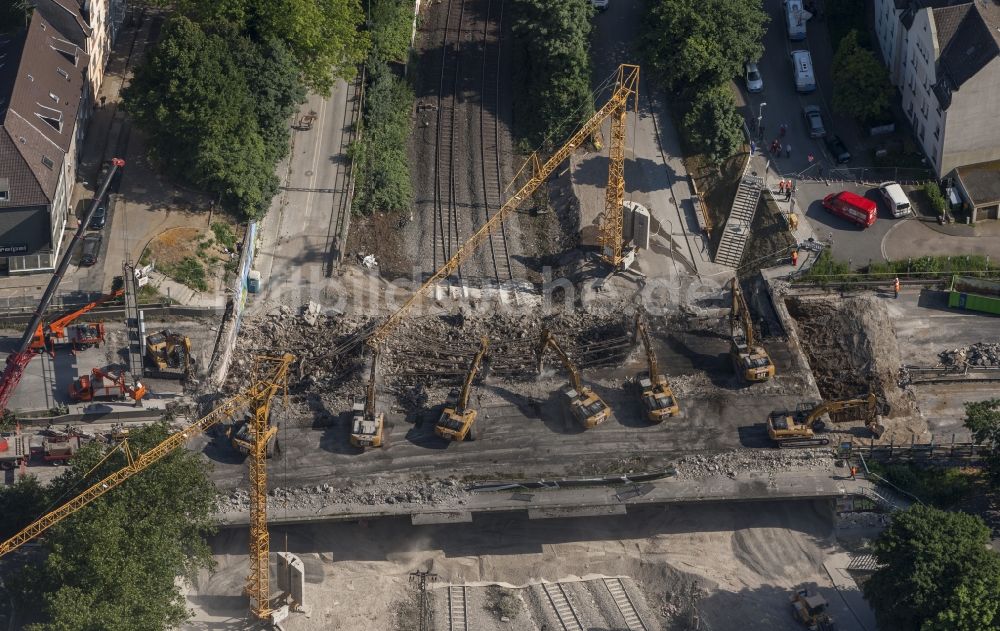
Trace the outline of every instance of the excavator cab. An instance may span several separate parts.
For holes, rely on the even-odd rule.
[[[835,631],[835,625],[833,617],[828,613],[828,603],[824,597],[817,593],[810,593],[807,588],[802,588],[790,597],[794,617],[810,631]]]
[[[352,411],[353,415],[349,440],[351,445],[363,449],[370,447],[382,447],[384,440],[384,413],[376,411],[376,379],[378,370],[380,351],[375,347],[372,358],[368,383],[366,389],[366,398],[361,401],[355,401]]]
[[[247,412],[242,420],[229,426],[225,433],[233,449],[243,455],[248,455],[253,447],[253,439],[250,430],[253,420],[252,412]],[[278,430],[278,425],[269,423],[266,438],[267,443],[265,449],[266,458],[272,458],[278,448],[276,435]]]
[[[481,340],[481,344],[468,369],[461,389],[452,391],[447,399],[443,410],[435,426],[435,433],[442,438],[457,442],[475,440],[474,423],[478,415],[478,411],[468,406],[469,398],[473,381],[478,373],[489,346],[489,339],[484,336]]]
[[[538,352],[538,372],[541,373],[545,350],[551,348],[560,359],[570,379],[570,384],[562,388],[562,394],[566,400],[571,413],[578,423],[586,429],[592,428],[605,421],[610,417],[610,408],[592,389],[584,385],[578,370],[569,357],[555,339],[551,332],[547,330],[543,330]]]

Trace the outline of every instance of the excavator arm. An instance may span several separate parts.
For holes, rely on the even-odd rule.
[[[287,354],[281,360],[270,378],[256,383],[242,392],[226,400],[205,416],[180,431],[169,436],[156,446],[141,454],[134,455],[124,447],[127,459],[125,466],[93,484],[77,496],[32,523],[0,545],[0,556],[5,555],[41,535],[47,530],[91,503],[135,475],[145,470],[186,443],[192,437],[202,433],[214,425],[234,415],[241,409],[263,397],[272,395],[271,383],[282,382],[293,357]]]
[[[578,129],[569,140],[544,161],[537,152],[528,157],[508,189],[517,185],[516,190],[496,213],[485,223],[430,277],[393,313],[378,327],[374,330],[366,342],[373,348],[381,346],[417,301],[439,282],[454,273],[489,237],[546,179],[612,115],[622,121],[627,104],[638,92],[639,66],[624,64],[619,67],[616,88],[606,104]],[[624,148],[619,151],[613,148],[611,159],[611,172],[608,185],[618,200],[617,207],[605,221],[610,223],[602,227],[602,241],[608,241],[611,234],[616,232],[619,242],[621,238],[621,203],[619,198],[623,193],[623,181],[620,176],[623,171]],[[610,249],[612,257],[620,257],[621,245],[605,243],[605,250]],[[624,132],[615,134],[616,141],[624,142]],[[623,124],[617,124],[615,129],[623,130]]]
[[[466,376],[462,386],[456,408],[460,414],[466,411],[473,381],[479,370],[482,361],[489,347],[489,337],[482,336],[480,348],[474,357]]]
[[[542,333],[541,341],[538,353],[538,371],[541,372],[544,354],[546,349],[551,348],[561,361],[565,370],[569,375],[571,386],[580,393],[584,387],[578,370],[570,358],[557,342],[555,338],[549,330],[545,329]]]
[[[380,356],[380,349],[374,348],[369,378],[366,388],[366,396],[364,413],[367,420],[374,420],[376,416],[375,403],[376,405],[376,378]]]
[[[655,382],[657,378],[660,374],[658,368],[658,362],[655,354],[653,348],[645,322],[637,318],[637,323],[636,328],[645,350],[646,354],[650,379]]]
[[[741,328],[747,346],[752,348],[755,344],[755,337],[752,323],[750,319],[749,311],[740,288],[738,278],[734,277],[731,284],[732,290],[732,299],[731,326],[735,335],[737,323]]]

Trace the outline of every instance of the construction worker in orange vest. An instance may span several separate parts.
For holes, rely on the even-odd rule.
[[[894,288],[895,298],[898,299],[898,297],[900,290],[900,281],[898,277],[896,277],[894,281]]]
[[[797,250],[792,250],[791,253],[791,263],[793,267],[797,266],[798,260],[798,255]]]

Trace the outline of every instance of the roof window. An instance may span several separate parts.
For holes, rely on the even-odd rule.
[[[10,201],[10,195],[9,178],[0,178],[0,201],[5,202]]]
[[[47,156],[42,155],[41,161],[43,165],[50,169],[50,170],[54,168],[54,163],[52,159]]]
[[[51,126],[51,127],[60,133],[63,120],[62,111],[39,104],[38,105],[41,111],[35,113],[36,115]]]
[[[57,67],[57,72],[66,79],[69,80],[69,76],[68,72],[61,67]]]

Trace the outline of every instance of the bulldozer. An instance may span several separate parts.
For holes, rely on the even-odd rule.
[[[376,379],[378,368],[380,351],[375,349],[372,358],[369,379],[366,389],[366,396],[364,401],[355,401],[353,408],[353,416],[350,437],[351,445],[364,449],[370,447],[382,447],[384,437],[384,413],[376,411]]]
[[[486,354],[489,346],[489,338],[484,335],[481,339],[480,348],[474,357],[467,372],[460,391],[453,391],[449,397],[435,426],[435,433],[442,438],[456,442],[475,440],[475,432],[473,426],[477,416],[477,410],[467,407],[472,384]]]
[[[542,333],[538,354],[538,373],[542,372],[544,354],[546,349],[551,348],[560,359],[570,379],[570,384],[561,390],[566,400],[572,415],[585,429],[590,429],[610,418],[610,408],[593,390],[583,384],[578,370],[569,357],[559,345],[550,331],[546,329]]]
[[[863,409],[865,413],[865,425],[875,438],[882,435],[886,429],[878,422],[878,402],[875,394],[871,393],[864,397],[817,403],[800,404],[795,411],[777,411],[770,414],[767,421],[767,429],[769,438],[782,448],[820,446],[829,444],[829,439],[817,437],[816,433],[824,431],[825,423],[821,417],[825,414],[832,414],[851,409]]]
[[[162,376],[184,377],[192,364],[190,338],[169,330],[164,330],[146,337],[146,357],[151,367]]]
[[[636,336],[641,339],[646,355],[648,367],[648,371],[637,375],[635,380],[641,391],[641,399],[646,412],[647,420],[654,423],[660,423],[666,418],[676,416],[679,412],[679,405],[666,377],[658,370],[658,363],[645,321],[637,314],[635,328]]]
[[[801,587],[789,598],[792,606],[795,619],[801,623],[810,631],[835,631],[835,625],[833,617],[828,612],[828,603],[824,597],[817,593],[810,593],[807,588]]]
[[[738,278],[734,277],[731,283],[732,293],[732,304],[730,316],[731,338],[731,356],[737,375],[742,382],[749,383],[755,383],[770,380],[775,374],[775,367],[764,347],[757,342],[755,333],[748,308],[740,289]]]
[[[254,441],[250,431],[253,421],[253,413],[247,411],[242,420],[232,424],[225,428],[224,432],[234,450],[243,455],[248,455],[252,449]],[[279,448],[276,436],[279,428],[278,424],[269,422],[265,438],[266,442],[265,452],[267,458],[272,458]]]

